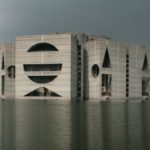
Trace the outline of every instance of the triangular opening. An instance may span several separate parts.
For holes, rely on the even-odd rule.
[[[106,48],[106,50],[103,63],[102,67],[105,68],[111,68],[110,58],[109,55],[108,48]]]
[[[4,54],[3,53],[2,60],[2,70],[6,69],[5,68],[4,58]]]
[[[145,71],[149,70],[148,69],[148,64],[147,55],[145,53],[145,56],[143,66],[142,70]]]
[[[39,96],[52,97],[62,97],[60,95],[52,91],[47,89],[48,88],[42,87],[39,88],[25,95],[26,96]]]

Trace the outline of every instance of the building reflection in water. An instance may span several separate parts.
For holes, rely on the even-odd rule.
[[[0,139],[1,150],[15,150],[16,148],[16,103],[13,101],[0,101],[1,104],[0,109],[1,110],[0,115],[1,115],[0,122],[1,122],[0,125],[0,129],[1,141]]]
[[[70,149],[70,115],[70,104],[68,103],[59,103],[44,101],[18,101],[12,105],[10,101],[9,100],[8,104],[3,104],[3,117],[2,122],[3,120],[2,127],[2,141],[0,141],[2,145],[2,150],[34,150],[32,149],[41,150],[45,150],[49,149],[58,150],[58,149],[65,150]]]
[[[60,149],[61,150],[100,150],[128,150],[126,149],[146,150],[150,149],[150,121],[149,117],[150,113],[150,102],[136,103],[130,102],[126,103],[96,102],[75,102],[53,101],[0,101],[0,150],[34,150],[32,149],[40,150],[45,150],[49,149],[56,150]]]
[[[142,138],[143,146],[144,148],[142,149],[147,150],[149,150],[150,148],[150,103],[142,103],[141,108],[141,112],[142,126],[142,133],[143,131]]]
[[[88,130],[87,115],[87,103],[85,102],[86,103],[80,102],[72,102],[71,107],[71,120],[72,124],[71,127],[72,135],[71,142],[71,146],[70,146],[72,150],[88,150],[88,132],[87,128]]]

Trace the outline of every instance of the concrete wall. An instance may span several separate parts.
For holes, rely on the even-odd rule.
[[[85,48],[87,53],[87,64],[88,68],[86,72],[84,73],[88,74],[87,79],[85,85],[86,83],[88,89],[86,95],[89,99],[93,99],[97,100],[105,98],[102,95],[102,74],[111,74],[112,76],[112,100],[116,100],[118,99],[122,100],[128,98],[142,98],[142,77],[146,77],[150,78],[150,74],[149,71],[143,72],[142,70],[145,54],[147,54],[147,58],[149,61],[149,57],[150,49],[146,48],[144,48],[135,44],[131,44],[120,42],[109,40],[111,39],[98,38],[98,39],[89,41],[85,44]],[[126,97],[126,56],[127,52],[129,56],[129,97]],[[111,68],[103,68],[102,66],[106,49],[107,48],[108,48],[109,56],[110,56]],[[92,72],[92,67],[95,64],[99,65],[100,72],[97,78],[93,77]],[[150,85],[148,85],[149,89]],[[150,94],[150,89],[149,92]]]
[[[32,99],[29,97],[25,97],[26,94],[38,88],[39,87],[45,87],[50,90],[57,93],[58,94],[62,96],[60,97],[56,97],[58,99],[70,99],[76,97],[76,94],[73,92],[76,92],[75,87],[73,86],[76,81],[75,80],[72,73],[77,71],[75,66],[71,69],[72,68],[70,67],[74,65],[76,60],[76,56],[73,56],[73,55],[76,50],[72,43],[72,41],[71,34],[50,34],[52,35],[21,36],[17,37],[16,40],[16,92],[15,94],[16,98],[21,99],[27,98]],[[50,72],[52,71],[46,72],[25,72],[24,73],[23,64],[42,64],[40,63],[47,64],[56,64],[61,63],[62,67],[61,71],[55,72]],[[43,42],[52,44],[53,45],[58,49],[58,51],[48,52],[27,52],[30,48],[32,46],[38,43],[43,43]],[[40,85],[30,80],[27,76],[32,75],[36,75],[34,74],[38,75],[42,74],[47,75],[58,75],[58,77],[54,80],[53,81],[46,84],[42,84]],[[42,97],[41,98],[45,98],[52,99],[50,98],[55,99],[55,97]],[[39,99],[40,97],[34,97],[31,98],[38,98]],[[73,94],[72,95],[71,97],[71,90]],[[73,57],[71,57],[71,53],[72,55]]]
[[[15,78],[10,74],[9,76],[9,72],[8,68],[10,68],[15,65],[15,48],[14,44],[8,43],[6,44],[1,44],[0,47],[0,77],[1,75],[0,80],[0,84],[1,82],[0,89],[0,94],[2,98],[12,99],[14,98],[15,90]],[[5,83],[3,84],[5,85],[4,88],[4,94],[2,94],[2,77],[3,75],[5,79],[4,80]],[[2,70],[2,60],[4,55],[4,67]]]
[[[112,40],[106,37],[90,36],[84,33],[66,33],[62,34],[37,35],[23,36],[17,36],[15,44],[1,44],[0,47],[0,84],[0,96],[4,98],[12,98],[14,97],[18,99],[73,99],[77,99],[80,92],[80,99],[101,100],[105,98],[104,94],[102,97],[102,74],[110,74],[112,77],[112,89],[111,96],[112,100],[123,100],[127,98],[142,98],[142,78],[150,78],[150,74],[149,67],[147,71],[142,71],[145,54],[147,55],[148,64],[149,66],[150,54],[150,49],[139,45],[126,43]],[[60,71],[24,71],[24,64],[62,64],[62,67]],[[57,51],[48,51],[28,52],[29,49],[34,45],[38,44],[41,43],[48,43],[56,47]],[[40,87],[43,87],[54,93],[58,94],[60,96],[25,96]],[[52,76],[54,75],[58,76],[54,80],[47,83],[37,83],[28,78],[31,76]],[[106,68],[102,67],[106,50],[107,48],[110,58],[111,68]],[[16,79],[8,77],[8,69],[11,65],[16,67]],[[99,68],[99,73],[97,77],[94,77],[92,73],[92,67],[95,63]],[[5,76],[5,93],[6,94],[2,95],[2,76]],[[129,56],[128,68],[129,72],[127,74],[127,53]],[[2,64],[3,54],[5,63],[4,69],[2,69]],[[147,91],[150,96],[150,82],[148,85]],[[79,54],[79,49],[78,46],[80,46],[81,53]],[[127,84],[129,91],[127,97]],[[81,62],[79,64],[79,55],[80,55]],[[127,82],[127,78],[129,79],[128,84]],[[81,81],[79,83],[79,77]],[[129,74],[129,77],[126,75]]]

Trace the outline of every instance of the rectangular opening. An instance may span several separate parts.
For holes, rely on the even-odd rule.
[[[127,65],[129,62],[129,60],[127,58],[126,61]]]
[[[5,95],[5,76],[3,76],[1,77],[2,81],[1,84],[2,92],[1,90],[1,95]]]
[[[127,89],[129,86],[129,84],[127,82],[126,85]]]
[[[110,74],[102,74],[102,96],[111,96],[112,88],[112,75]]]
[[[22,65],[24,66],[24,71],[60,71],[62,67],[62,64],[26,64]]]
[[[81,45],[77,45],[77,49],[80,50],[81,50]]]
[[[129,78],[129,74],[126,74],[126,78]]]
[[[150,78],[146,77],[143,77],[142,80],[142,96],[149,96],[148,90],[149,80]]]
[[[126,54],[126,58],[129,58],[129,54]]]

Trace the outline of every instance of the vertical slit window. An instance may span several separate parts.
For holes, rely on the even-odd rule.
[[[126,97],[129,97],[129,54],[126,54]]]
[[[2,76],[1,79],[2,80],[1,85],[2,90],[1,93],[3,95],[5,95],[5,76]]]
[[[4,55],[3,53],[2,60],[2,70],[6,69],[5,68],[5,64]]]

